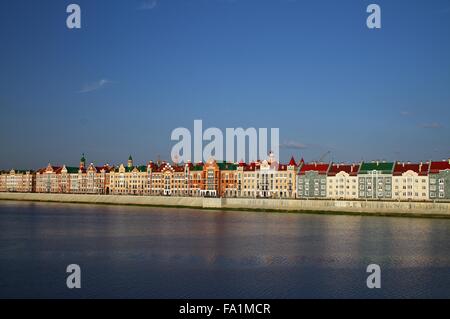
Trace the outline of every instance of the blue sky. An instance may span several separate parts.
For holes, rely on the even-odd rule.
[[[329,150],[326,160],[353,161],[377,159],[415,161],[447,158],[450,154],[450,0],[416,1],[371,1],[231,0],[81,1],[18,1],[5,1],[0,12],[0,104],[1,110],[0,141],[0,168],[37,168],[48,164],[77,164],[81,153],[85,151],[88,162],[117,164],[125,161],[130,153],[139,164],[159,157],[168,159],[173,142],[169,135],[175,127],[193,128],[194,119],[202,119],[204,127],[280,127],[281,160],[288,160],[291,154],[313,161]],[[78,2],[82,11],[82,29],[69,31],[66,26],[66,5]],[[377,2],[382,8],[382,30],[369,30],[366,26],[366,6]]]

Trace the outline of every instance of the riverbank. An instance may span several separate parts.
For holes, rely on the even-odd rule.
[[[55,202],[118,205],[129,205],[163,207],[180,207],[202,209],[216,209],[250,211],[279,212],[320,213],[385,216],[396,216],[438,218],[450,218],[450,203],[416,202],[376,201],[317,200],[268,199],[238,198],[213,198],[191,197],[175,197],[112,195],[63,194],[19,193],[0,193],[0,200]]]

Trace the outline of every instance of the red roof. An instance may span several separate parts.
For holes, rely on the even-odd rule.
[[[356,176],[359,170],[359,164],[332,164],[328,173],[328,176],[335,176],[337,173],[342,172],[348,173],[348,174],[352,176]]]
[[[113,168],[108,165],[102,165],[104,166],[96,167],[95,168],[98,173],[100,173],[103,169],[106,172],[110,172],[112,169]]]
[[[430,169],[430,173],[438,173],[441,171],[446,170],[450,170],[450,160],[446,161],[436,162],[431,162]]]
[[[394,176],[400,176],[404,173],[408,171],[412,171],[417,173],[420,175],[424,176],[428,175],[429,163],[418,163],[420,164],[414,163],[415,164],[409,163],[403,163],[397,162],[395,165],[393,173]]]
[[[293,156],[292,156],[290,161],[289,164],[291,166],[297,166],[297,165]]]
[[[174,171],[175,172],[183,172],[184,170],[184,165],[179,165],[175,164],[171,165],[168,163],[164,163],[155,171],[159,172],[164,171],[170,169]]]
[[[301,166],[300,173],[298,174],[302,175],[306,173],[304,172],[311,171],[316,171],[320,174],[326,174],[330,165],[331,164],[317,163],[308,163],[310,164],[305,164]]]
[[[244,171],[255,171],[256,169],[256,164],[257,163],[253,162],[249,164],[243,164],[245,165],[244,167]]]

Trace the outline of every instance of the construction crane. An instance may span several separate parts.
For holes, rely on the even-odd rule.
[[[325,157],[331,153],[332,152],[328,151],[322,155],[317,162],[322,162]]]

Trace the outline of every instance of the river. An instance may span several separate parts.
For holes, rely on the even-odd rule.
[[[450,219],[434,219],[248,212],[199,210],[191,209],[0,201],[0,298],[432,298],[450,298]],[[66,285],[66,266],[77,263],[81,268],[81,289],[68,289]],[[381,289],[368,289],[366,283],[368,264],[378,264],[381,268]]]

